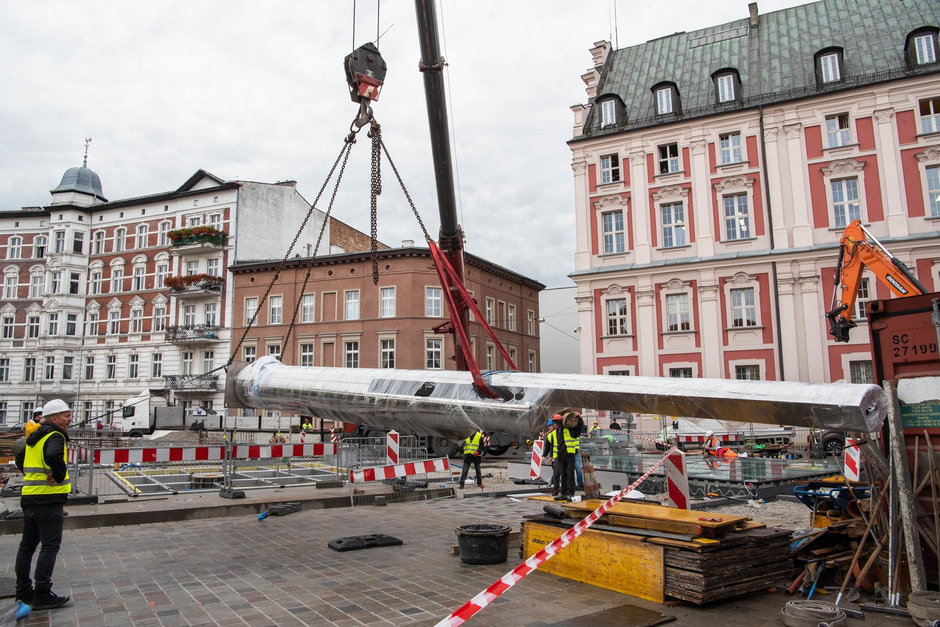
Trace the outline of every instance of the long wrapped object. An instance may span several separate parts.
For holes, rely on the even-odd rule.
[[[406,432],[461,438],[471,428],[508,433],[534,434],[544,427],[546,417],[563,407],[645,413],[867,432],[877,430],[885,418],[887,403],[882,388],[872,385],[723,380],[509,372],[486,374],[487,383],[503,395],[502,400],[482,399],[473,386],[470,373],[453,371],[338,368],[286,366],[272,357],[263,357],[252,363],[230,367],[226,387],[227,406],[286,411],[346,422],[353,422]]]

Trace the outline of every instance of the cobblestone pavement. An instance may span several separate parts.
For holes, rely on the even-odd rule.
[[[540,511],[543,504],[504,498],[468,498],[393,505],[306,511],[259,521],[255,515],[189,521],[66,531],[55,575],[55,592],[74,597],[69,607],[35,613],[22,623],[28,626],[65,625],[123,626],[218,625],[433,625],[516,565],[519,556],[512,547],[506,564],[480,566],[464,565],[449,549],[456,543],[455,526],[478,523],[505,523],[517,530],[522,516]],[[707,608],[666,607],[543,573],[533,573],[479,614],[470,624],[514,626],[560,624],[569,619],[629,603],[678,616],[680,626],[720,622],[725,627],[753,625],[763,621],[777,622],[786,597],[779,594],[761,594]],[[405,545],[339,553],[328,549],[327,542],[340,537],[381,532],[402,539]],[[0,548],[7,557],[0,573],[11,576],[18,535],[0,536]]]

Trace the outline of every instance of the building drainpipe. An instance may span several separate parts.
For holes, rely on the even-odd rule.
[[[762,104],[759,108],[759,127],[761,146],[761,157],[760,170],[767,213],[769,238],[771,254],[775,253],[775,244],[771,197],[769,191],[769,185],[766,167],[766,148],[764,114],[764,108]],[[771,264],[775,313],[775,317],[777,352],[777,361],[780,381],[786,381],[784,367],[780,304],[778,282],[777,262],[772,257]]]

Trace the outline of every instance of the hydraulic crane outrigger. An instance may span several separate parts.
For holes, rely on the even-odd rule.
[[[852,319],[852,314],[862,279],[863,271],[867,266],[898,298],[923,294],[927,291],[903,262],[891,254],[858,220],[854,220],[846,227],[840,240],[840,250],[834,278],[833,307],[826,313],[830,326],[830,333],[837,342],[849,342],[849,330],[857,326]]]

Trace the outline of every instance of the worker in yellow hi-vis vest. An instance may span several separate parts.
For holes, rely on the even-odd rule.
[[[463,467],[459,481],[459,488],[463,489],[468,473],[471,463],[475,469],[477,485],[482,489],[481,459],[483,450],[484,440],[484,436],[482,430],[476,429],[463,441]]]
[[[16,599],[36,610],[51,609],[63,606],[71,599],[67,596],[59,596],[52,592],[52,576],[61,542],[64,516],[63,508],[71,488],[67,464],[67,430],[71,421],[70,407],[62,399],[53,399],[43,406],[43,424],[27,437],[25,451],[15,462],[24,475],[20,504],[23,512],[23,531],[15,563],[16,585]],[[33,554],[41,546],[35,569],[35,589],[30,576]]]

